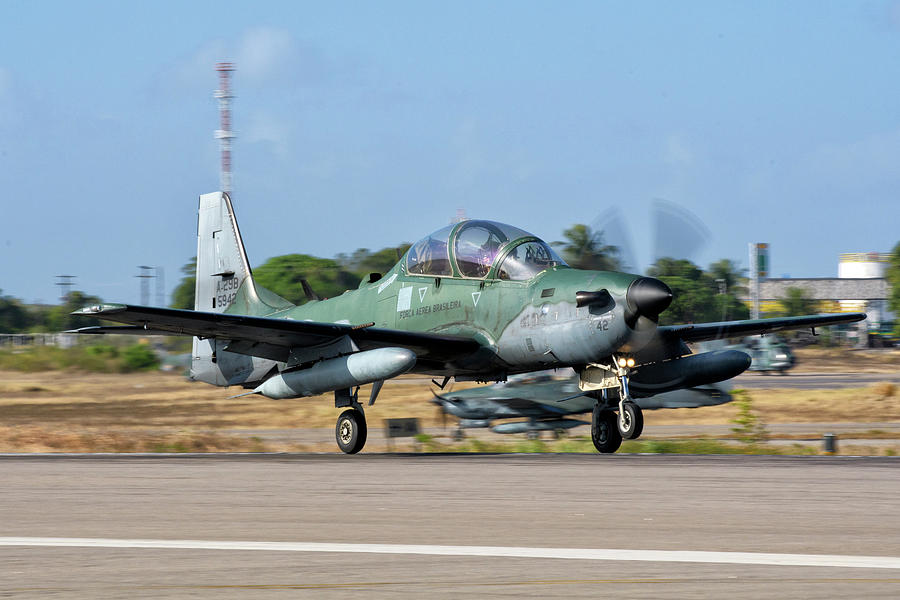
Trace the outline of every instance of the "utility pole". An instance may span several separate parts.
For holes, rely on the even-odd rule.
[[[155,272],[156,302],[158,307],[164,307],[167,305],[165,295],[165,276],[163,267],[156,267]]]
[[[147,280],[154,278],[154,275],[150,274],[152,267],[143,265],[138,267],[141,271],[135,277],[140,279],[141,306],[148,306],[149,300],[149,281]]]
[[[768,247],[768,243],[749,243],[750,288],[750,298],[752,306],[752,319],[760,319],[760,281],[768,276],[769,266]]]
[[[56,285],[60,287],[60,299],[64,304],[68,299],[71,287],[74,286],[74,279],[77,277],[73,275],[57,275]]]

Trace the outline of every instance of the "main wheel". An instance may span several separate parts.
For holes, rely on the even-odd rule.
[[[601,453],[614,453],[620,446],[622,442],[622,437],[618,429],[617,424],[618,417],[614,411],[601,409],[599,406],[594,408],[592,422],[592,429],[591,433],[594,446]]]
[[[639,406],[633,402],[625,402],[623,405],[623,413],[617,421],[617,426],[621,434],[624,439],[636,439],[641,435],[644,422],[642,412]]]
[[[362,412],[356,409],[348,409],[341,414],[337,420],[335,433],[338,446],[344,453],[353,454],[359,452],[365,444],[367,437],[367,427],[365,418]]]

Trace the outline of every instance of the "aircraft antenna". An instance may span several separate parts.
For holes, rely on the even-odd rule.
[[[220,183],[222,191],[230,195],[232,191],[232,176],[231,153],[232,140],[235,136],[232,130],[231,107],[233,96],[230,83],[231,73],[236,69],[232,62],[219,62],[215,65],[219,76],[219,89],[215,91],[214,97],[218,99],[220,115],[220,129],[216,130],[214,136],[220,141],[221,163]]]

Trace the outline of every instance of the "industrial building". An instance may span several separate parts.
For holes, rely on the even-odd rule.
[[[787,296],[789,287],[804,289],[808,298],[817,302],[813,312],[824,313],[855,312],[867,312],[868,319],[860,323],[860,332],[876,332],[888,330],[896,317],[888,309],[888,301],[890,290],[886,275],[891,254],[871,252],[867,253],[847,253],[840,255],[837,278],[768,278],[760,277],[759,284],[760,313],[765,317],[783,310],[779,301]]]

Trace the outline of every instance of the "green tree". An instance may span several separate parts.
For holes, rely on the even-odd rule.
[[[723,280],[726,287],[726,293],[736,296],[747,295],[747,284],[746,269],[742,269],[733,261],[729,259],[722,259],[711,264],[708,270],[708,274],[716,281]]]
[[[716,320],[724,320],[745,319],[749,318],[749,308],[739,298],[747,295],[747,279],[744,274],[746,270],[738,267],[736,263],[728,259],[722,259],[711,264],[706,274],[715,282],[717,294],[714,299]]]
[[[595,231],[589,226],[582,224],[575,224],[563,232],[564,241],[553,242],[553,246],[560,247],[564,258],[570,266],[580,269],[613,271],[620,270],[621,264],[618,247],[603,243],[603,231]]]
[[[197,257],[195,256],[186,264],[180,269],[184,276],[173,292],[171,308],[194,309],[195,305],[196,272],[197,262]]]
[[[900,241],[895,246],[891,254],[886,276],[890,288],[888,302],[889,307],[894,314],[900,316]],[[900,336],[900,318],[896,318],[894,326],[894,331],[896,335]]]
[[[34,323],[32,317],[18,299],[10,296],[3,296],[0,289],[0,333],[17,333],[25,331]]]
[[[807,289],[798,287],[790,287],[785,290],[785,296],[779,299],[782,316],[799,316],[811,314],[816,311],[817,301],[809,297]]]
[[[397,247],[389,247],[373,252],[365,248],[357,249],[352,255],[339,254],[334,258],[344,269],[357,275],[362,278],[373,272],[384,274],[398,262],[398,255],[402,256],[410,246],[406,242]]]
[[[86,294],[78,290],[67,293],[64,303],[51,308],[45,313],[44,318],[43,328],[50,332],[55,332],[84,327],[101,325],[101,320],[92,317],[76,316],[70,313],[84,307],[103,303],[99,297]]]
[[[721,307],[717,306],[715,299],[718,291],[714,279],[693,263],[685,259],[662,258],[648,269],[648,275],[662,279],[673,291],[673,301],[669,307],[660,317],[660,324],[664,325],[718,321],[722,316]]]
[[[336,260],[322,258],[301,254],[291,254],[270,258],[262,265],[254,270],[254,278],[262,286],[296,304],[301,304],[306,301],[301,282],[304,278],[321,298],[334,297],[349,289],[358,287],[359,277],[343,268]]]

